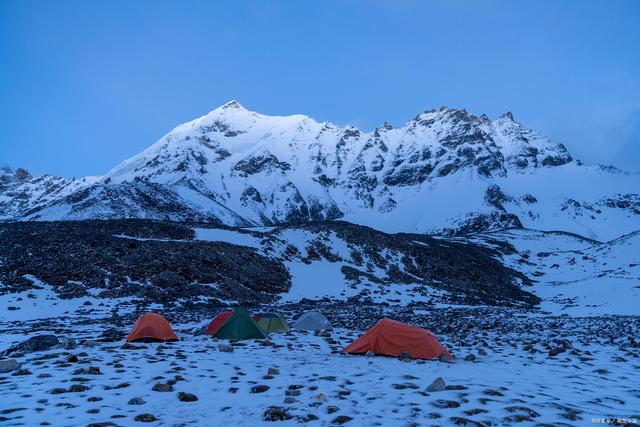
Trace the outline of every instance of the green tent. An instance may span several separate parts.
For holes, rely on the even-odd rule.
[[[244,308],[239,307],[235,309],[233,313],[219,328],[213,336],[217,338],[234,340],[257,339],[262,339],[267,338],[267,333],[257,325]]]
[[[271,313],[261,313],[253,317],[253,319],[262,329],[268,333],[283,333],[288,332],[290,328],[287,322],[282,318],[275,314]]]

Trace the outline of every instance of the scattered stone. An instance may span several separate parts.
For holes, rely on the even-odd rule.
[[[233,346],[228,344],[220,343],[217,347],[219,352],[230,352],[228,353],[234,352],[234,348]]]
[[[466,361],[472,362],[476,360],[476,356],[474,354],[470,354],[468,355],[463,359]]]
[[[73,375],[98,375],[102,374],[99,367],[91,366],[87,368],[81,368],[74,371],[73,370]]]
[[[131,398],[128,402],[128,405],[142,405],[146,403],[143,398],[139,397],[133,397],[135,398]]]
[[[264,413],[262,418],[266,421],[283,421],[288,420],[293,418],[287,411],[285,408],[274,406],[270,406]]]
[[[75,384],[69,387],[68,392],[76,393],[79,392],[83,392],[89,390],[89,387],[82,384]]]
[[[198,400],[197,396],[191,393],[183,392],[179,392],[178,395],[178,399],[183,402],[193,402]]]
[[[457,408],[460,406],[460,402],[454,401],[441,399],[433,402],[432,401],[433,406],[434,406],[440,409]]]
[[[13,372],[12,376],[21,376],[30,375],[33,373],[27,369],[20,369]]]
[[[480,427],[484,427],[484,424],[462,417],[450,417],[450,420],[453,425],[468,426]]]
[[[257,386],[253,386],[250,391],[252,393],[262,393],[268,390],[269,390],[270,387],[266,385],[255,385]]]
[[[332,424],[336,424],[341,425],[349,422],[354,419],[350,417],[345,415],[340,415],[336,417],[331,421]]]
[[[144,414],[137,415],[134,419],[135,421],[144,422],[154,422],[158,420],[154,415],[147,413],[142,413]]]
[[[163,383],[157,383],[159,384],[155,384],[152,388],[153,391],[160,392],[169,392],[173,391],[173,386],[169,384]]]
[[[549,350],[548,355],[551,357],[553,357],[561,353],[566,351],[566,348],[564,347],[556,347]]]
[[[268,371],[267,375],[271,376],[275,375],[279,375],[280,373],[279,369],[274,367],[270,367],[268,370]]]
[[[433,381],[431,385],[428,386],[426,391],[429,392],[437,392],[444,391],[446,386],[446,384],[443,378],[442,377],[438,377]]]
[[[447,385],[445,388],[445,390],[467,390],[468,388],[468,387],[461,385]]]

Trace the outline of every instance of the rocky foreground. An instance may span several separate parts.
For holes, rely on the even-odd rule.
[[[120,306],[116,317],[98,298],[90,305],[83,305],[55,318],[2,321],[0,351],[9,350],[0,363],[12,370],[0,374],[1,425],[125,426],[142,424],[178,426],[197,425],[252,425],[273,422],[285,425],[467,425],[589,425],[593,418],[619,418],[620,424],[640,417],[640,317],[618,316],[603,318],[546,317],[528,310],[511,308],[440,308],[415,305],[411,308],[381,304],[365,304],[358,308],[346,303],[314,302],[269,307],[290,318],[311,307],[325,312],[335,329],[319,333],[296,331],[262,340],[230,343],[198,334],[214,314],[181,309],[165,312],[182,340],[174,343],[125,344],[123,338],[137,316],[135,304]],[[348,356],[340,353],[343,347],[383,315],[431,329],[457,358],[451,363],[382,357]],[[31,345],[15,346],[31,336],[55,335],[31,341]]]

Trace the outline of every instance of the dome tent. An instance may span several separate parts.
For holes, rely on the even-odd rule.
[[[301,330],[324,330],[330,328],[331,326],[329,321],[324,315],[317,311],[310,311],[302,314],[294,323],[293,328]]]
[[[215,334],[220,327],[233,313],[232,311],[228,310],[229,311],[224,311],[217,314],[216,316],[207,327],[205,331],[205,335],[211,335]]]
[[[239,307],[234,310],[232,315],[220,326],[213,336],[217,338],[233,340],[258,339],[262,339],[267,338],[267,333],[259,326],[255,322],[244,308]]]
[[[431,332],[425,329],[409,325],[386,318],[384,318],[345,348],[344,352],[348,354],[365,354],[370,351],[377,355],[397,356],[403,353],[408,353],[415,358],[422,359],[439,359],[442,354],[448,361],[454,358]]]
[[[265,331],[268,333],[282,333],[290,331],[290,327],[286,321],[282,318],[276,314],[272,313],[260,313],[257,315],[253,316],[253,320]]]
[[[178,340],[169,323],[163,316],[157,313],[150,312],[143,315],[138,318],[129,334],[126,338],[126,342],[139,341],[171,341]]]

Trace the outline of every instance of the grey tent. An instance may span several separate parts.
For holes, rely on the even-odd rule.
[[[316,311],[310,311],[303,314],[297,319],[293,325],[294,329],[305,330],[322,330],[327,329],[331,327],[329,320],[322,314]]]

